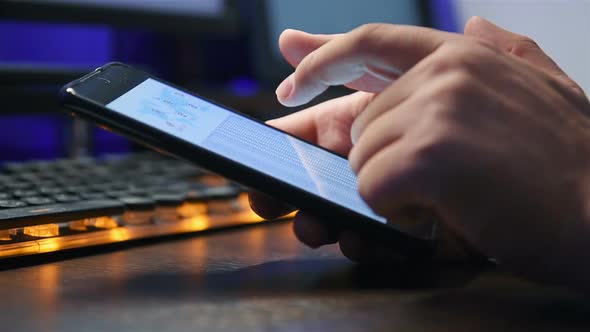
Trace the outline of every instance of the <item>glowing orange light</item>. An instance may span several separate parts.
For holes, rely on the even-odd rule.
[[[126,224],[134,225],[145,224],[150,223],[154,214],[152,210],[147,210],[149,211],[127,211],[122,215],[121,220]]]
[[[177,209],[174,207],[158,207],[155,212],[155,219],[160,222],[173,222],[178,221],[178,216]]]
[[[229,182],[224,178],[223,177],[213,174],[210,174],[199,177],[199,181],[207,186],[215,187],[216,186],[222,186],[227,184]]]
[[[116,229],[112,229],[110,232],[109,237],[112,242],[119,242],[129,240],[131,237],[127,229],[123,228],[120,228]]]
[[[212,209],[225,212],[211,214],[203,213],[207,208],[207,203],[195,202],[190,205],[186,203],[179,207],[159,207],[155,210],[145,211],[136,211],[132,214],[125,214],[120,217],[103,217],[72,221],[65,224],[72,230],[85,230],[90,226],[101,229],[91,232],[70,233],[59,235],[59,224],[50,224],[0,231],[0,240],[12,240],[5,243],[0,242],[0,258],[22,256],[111,243],[138,239],[142,239],[166,235],[179,234],[203,231],[208,229],[264,222],[265,220],[261,218],[250,209],[247,194],[241,194],[235,199],[215,201]],[[23,234],[37,237],[33,240],[17,236]],[[159,215],[159,223],[151,223],[152,218],[157,220]],[[293,213],[280,219],[293,218]],[[253,241],[263,241],[263,239],[253,239]]]
[[[79,221],[75,221],[69,222],[69,227],[71,230],[80,231],[86,231],[87,229],[87,225],[86,220],[77,220]]]
[[[249,197],[248,193],[243,193],[239,195],[237,199],[241,207],[245,209],[250,209]]]
[[[184,218],[188,218],[204,214],[207,210],[207,206],[206,203],[185,202],[179,207],[176,210],[180,216]]]
[[[119,226],[117,222],[113,217],[103,217],[93,218],[87,219],[86,225],[87,223],[87,225],[97,227],[95,228],[110,229],[115,228]]]
[[[239,203],[243,210],[239,214],[239,220],[243,223],[255,223],[265,221],[265,220],[256,214],[250,207],[249,199],[247,193],[242,193],[237,199]],[[279,219],[290,219],[295,216],[296,212],[291,213]]]
[[[253,211],[251,210],[247,211],[245,211],[240,214],[241,216],[240,220],[243,222],[259,222],[264,221],[266,220],[259,216]]]
[[[56,224],[44,224],[46,225],[41,225],[24,227],[23,233],[30,236],[37,237],[51,237],[58,236],[59,234],[59,226]]]
[[[53,252],[58,251],[66,248],[62,248],[62,247],[58,238],[52,238],[48,239],[44,239],[42,243],[39,243],[39,252],[42,253]]]
[[[16,243],[12,243],[0,245],[0,257],[4,258],[11,257],[16,257],[20,256],[31,255],[39,253],[39,244],[35,241],[25,241],[27,242]]]
[[[199,215],[201,216],[197,216],[190,218],[186,219],[186,220],[189,224],[192,231],[200,231],[205,230],[210,228],[210,221],[208,217],[203,215]]]
[[[234,212],[239,209],[239,207],[234,199],[229,199],[227,200],[219,200],[211,201],[207,203],[207,213],[214,215],[230,215]]]
[[[1,231],[0,232],[0,241],[8,241],[12,240],[12,238],[9,230],[3,230]]]

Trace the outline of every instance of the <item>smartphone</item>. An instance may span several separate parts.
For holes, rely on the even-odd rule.
[[[63,87],[60,94],[62,105],[72,114],[92,121],[150,147],[185,160],[203,168],[317,215],[324,221],[340,228],[347,228],[386,240],[406,255],[415,256],[429,255],[432,250],[432,239],[415,237],[401,231],[371,210],[358,193],[356,176],[349,166],[348,160],[325,149],[267,125],[246,115],[212,102],[127,65],[119,63],[110,63]]]

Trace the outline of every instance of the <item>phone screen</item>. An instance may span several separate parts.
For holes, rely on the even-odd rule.
[[[205,149],[294,186],[382,223],[386,223],[385,218],[375,214],[359,195],[357,185],[357,179],[346,159],[233,112],[167,85],[152,78],[148,78],[124,94],[107,104],[107,108],[142,122]]]

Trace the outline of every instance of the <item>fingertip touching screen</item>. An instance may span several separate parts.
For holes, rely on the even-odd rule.
[[[238,163],[356,212],[381,223],[387,223],[384,218],[374,213],[362,199],[358,193],[357,180],[346,159],[224,108],[169,86],[154,79],[149,78],[124,94],[107,104],[107,108],[139,121]]]

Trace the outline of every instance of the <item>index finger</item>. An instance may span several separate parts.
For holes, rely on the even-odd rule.
[[[357,92],[349,95],[333,99],[284,117],[268,121],[268,124],[303,139],[320,145],[341,155],[347,155],[352,146],[349,135],[350,131],[350,126],[357,114],[361,112],[372,99],[373,95],[362,92]],[[294,211],[293,207],[280,202],[261,193],[251,193],[249,197],[252,209],[259,215],[267,219],[272,219]]]
[[[383,24],[368,24],[329,41],[305,57],[297,67],[294,73],[283,82],[279,88],[288,93],[281,93],[279,101],[287,106],[295,106],[307,103],[312,99],[326,90],[329,86],[346,84],[356,80],[367,74],[387,80],[393,80],[438,48],[444,41],[459,38],[460,35],[419,27]]]
[[[340,36],[339,34],[326,35],[318,34],[312,34],[297,30],[291,29],[287,29],[282,32],[279,38],[279,49],[289,64],[295,67],[310,53],[317,49],[328,42]]]

